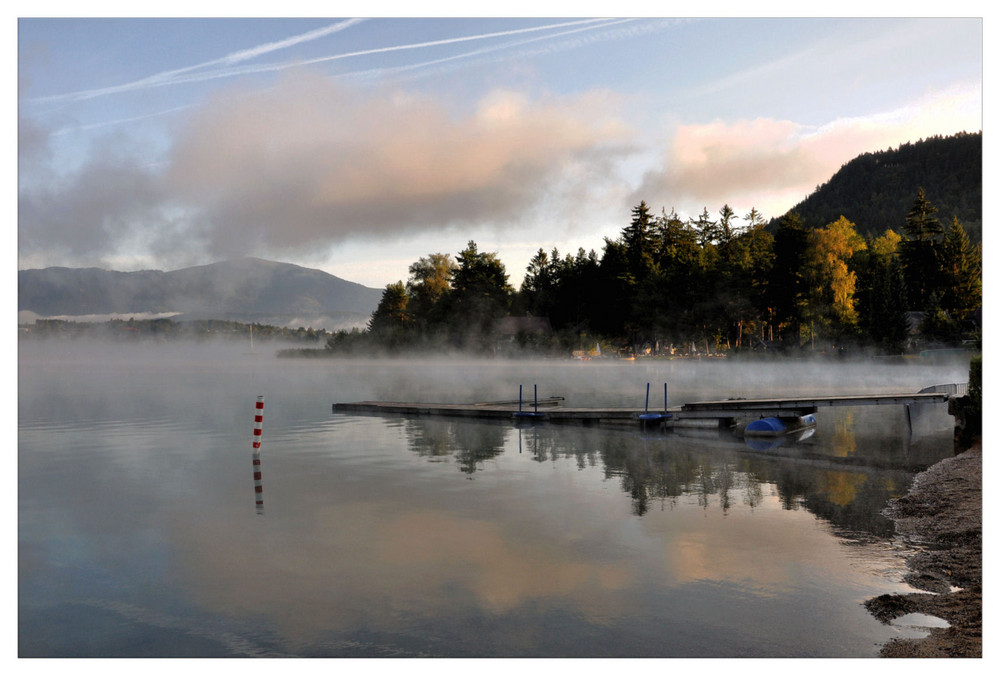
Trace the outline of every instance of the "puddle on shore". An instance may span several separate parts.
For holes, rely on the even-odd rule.
[[[923,630],[929,630],[935,628],[948,628],[952,625],[945,620],[934,616],[921,613],[910,613],[891,620],[891,624],[896,627],[908,629]]]

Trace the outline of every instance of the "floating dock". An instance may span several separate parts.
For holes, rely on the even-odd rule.
[[[392,402],[363,401],[351,403],[333,403],[333,413],[354,413],[374,415],[419,416],[437,416],[503,420],[507,421],[515,419],[519,409],[518,403],[490,402],[470,404]],[[561,397],[538,401],[539,412],[536,420],[559,424],[604,425],[633,426],[637,423],[639,411],[633,408],[586,408],[566,407],[558,405]]]
[[[676,425],[716,423],[721,427],[735,427],[740,419],[772,417],[784,419],[798,419],[811,416],[819,407],[838,406],[898,405],[946,403],[950,395],[941,391],[911,394],[872,394],[756,399],[731,399],[690,403],[665,409],[662,414],[657,414],[656,425],[669,428]],[[408,416],[438,416],[517,421],[522,408],[517,401],[467,404],[363,401],[333,404],[333,413]],[[538,401],[530,421],[595,426],[647,426],[648,422],[642,418],[650,412],[632,408],[591,408],[562,406],[563,397],[553,397]]]

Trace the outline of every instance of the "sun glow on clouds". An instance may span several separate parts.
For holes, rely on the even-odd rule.
[[[680,125],[674,131],[662,164],[646,173],[633,200],[645,199],[650,204],[676,208],[682,215],[695,215],[707,206],[711,212],[728,203],[740,214],[754,206],[767,217],[781,215],[831,177],[844,164],[860,154],[887,149],[933,135],[948,135],[963,131],[974,132],[981,130],[981,90],[977,84],[932,93],[910,105],[871,116],[837,119],[814,130],[789,120],[764,119],[726,121],[718,120],[705,124]]]
[[[563,168],[576,162],[606,163],[623,152],[629,131],[617,118],[610,99],[599,93],[571,98],[532,100],[516,92],[494,91],[482,100],[473,114],[457,118],[436,100],[411,94],[370,95],[308,75],[287,80],[276,89],[240,97],[240,106],[229,105],[231,96],[210,102],[179,139],[170,175],[173,192],[198,207],[213,250],[226,252],[246,240],[291,251],[350,237],[392,237],[451,225],[514,221],[545,197],[547,185],[560,179]],[[573,186],[581,195],[588,189],[585,184]]]

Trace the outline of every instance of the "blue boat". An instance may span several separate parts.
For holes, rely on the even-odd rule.
[[[808,414],[803,416],[783,418],[775,417],[767,417],[752,421],[745,427],[744,436],[763,436],[770,437],[781,436],[815,426],[817,421],[814,414]]]

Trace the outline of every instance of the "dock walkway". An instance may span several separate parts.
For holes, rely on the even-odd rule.
[[[925,392],[914,394],[872,394],[758,399],[732,399],[688,403],[681,406],[668,408],[669,418],[658,422],[669,426],[691,422],[717,421],[722,426],[733,425],[739,417],[793,417],[811,414],[821,407],[838,406],[895,405],[933,404],[946,402],[950,395],[942,392]],[[333,412],[407,416],[439,416],[511,420],[519,410],[517,402],[488,402],[473,404],[360,401],[352,403],[333,403]],[[635,408],[600,408],[566,407],[560,405],[561,396],[538,401],[539,409],[537,419],[552,423],[611,426],[636,425],[643,410]],[[533,411],[533,406],[525,405],[521,411]]]
[[[441,416],[511,420],[518,411],[518,404],[491,403],[463,404],[364,401],[351,403],[334,403],[333,412],[410,416]],[[556,404],[539,402],[539,412],[542,420],[553,423],[595,425],[635,425],[639,411],[633,408],[590,408],[564,407]],[[533,411],[533,405],[523,407],[522,411]]]

